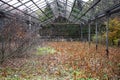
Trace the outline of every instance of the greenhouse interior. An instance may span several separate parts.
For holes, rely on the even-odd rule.
[[[120,80],[120,0],[0,0],[0,80]]]

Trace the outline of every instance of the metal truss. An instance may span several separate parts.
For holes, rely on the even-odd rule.
[[[69,21],[75,23],[87,22],[91,19],[92,20],[98,16],[99,14],[97,13],[101,12],[102,13],[99,15],[103,16],[102,14],[103,14],[102,12],[104,12],[104,8],[100,8],[103,7],[100,5],[103,3],[107,5],[110,5],[107,3],[105,3],[105,0],[93,0],[93,3],[92,4],[88,2],[86,2],[83,0],[0,0],[0,10],[6,14],[13,14],[17,12],[20,12],[20,15],[28,16],[32,18],[31,20],[38,20],[36,21],[41,23],[39,24],[46,24],[48,20],[48,23],[52,21],[59,16],[65,17]],[[95,7],[99,7],[100,9],[99,10],[95,10]],[[93,9],[94,9],[94,13],[91,13]],[[25,19],[28,20],[30,23],[29,19]],[[45,9],[48,8],[48,10]]]

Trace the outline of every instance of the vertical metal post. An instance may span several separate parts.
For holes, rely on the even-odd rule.
[[[102,25],[99,26],[100,38],[100,42],[102,45],[102,34],[101,29],[102,31],[101,27],[102,29]]]
[[[96,52],[98,48],[98,21],[96,19]]]
[[[88,25],[89,29],[88,27],[89,31],[88,34],[89,46],[90,47],[91,35],[91,24],[89,23]]]
[[[29,22],[29,25],[28,23],[29,29],[30,31],[31,29],[31,16],[28,16],[29,20],[28,18]]]
[[[107,19],[106,32],[106,55],[109,56],[108,43],[108,38],[109,26],[109,14],[107,15]]]
[[[81,32],[81,42],[83,39],[83,35],[82,28],[82,24],[80,24]]]
[[[4,41],[4,37],[2,34],[1,40],[2,39],[1,43],[2,41],[1,45],[1,49],[0,56],[1,56],[0,63],[1,65],[4,61],[4,52],[5,54],[4,45],[5,47]],[[2,16],[1,21],[1,26],[3,29],[3,27],[5,23],[4,22],[4,18]],[[1,30],[2,30],[2,29],[1,29]]]

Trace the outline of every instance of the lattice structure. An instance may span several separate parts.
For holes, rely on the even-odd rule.
[[[101,13],[101,17],[102,16],[104,12],[108,12],[106,10],[116,4],[118,4],[118,6],[115,7],[119,7],[119,1],[120,0],[114,1],[115,0],[111,0],[107,2],[106,1],[108,0],[93,0],[92,3],[90,1],[78,0],[1,0],[0,3],[0,9],[1,13],[0,11],[1,16],[8,14],[6,15],[12,15],[16,13],[19,13],[19,15],[23,15],[23,17],[24,20],[38,22],[41,24],[44,24],[52,22],[53,20],[59,16],[62,16],[69,20],[71,22],[75,23],[79,23],[83,22],[82,23],[89,20],[89,19],[93,19],[97,17],[95,16],[99,16],[99,13]],[[25,15],[29,17],[27,18],[24,17]],[[96,10],[96,8],[97,6],[99,10]],[[113,9],[112,7],[111,9]],[[32,18],[34,19],[31,19]]]
[[[119,13],[120,9],[120,0],[83,0],[0,0],[0,27],[1,35],[3,34],[2,31],[6,24],[9,24],[14,21],[19,24],[22,23],[21,27],[22,26],[24,26],[24,29],[28,31],[24,31],[25,33],[27,32],[31,32],[28,34],[31,34],[37,31],[41,28],[42,25],[50,24],[54,25],[55,24],[59,24],[59,23],[54,23],[54,20],[61,16],[62,17],[68,20],[66,20],[65,24],[75,24],[79,24],[81,28],[81,40],[83,36],[82,33],[82,29],[83,25],[88,25],[88,39],[90,44],[91,36],[91,23],[94,22],[96,27],[95,32],[96,30],[96,37],[98,36],[98,21],[99,19],[104,17],[107,19],[106,34],[106,51],[108,56],[108,35],[109,19],[110,15],[114,14],[115,13]],[[97,37],[96,40],[96,51],[97,49],[98,41]],[[60,24],[64,24],[64,23],[61,23]],[[34,35],[30,36],[33,37]]]

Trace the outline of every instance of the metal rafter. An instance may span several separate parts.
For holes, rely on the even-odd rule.
[[[31,8],[35,5],[32,4],[27,7]],[[36,3],[40,1],[39,0],[37,1],[36,2]],[[26,4],[27,4],[27,3],[26,2]]]
[[[84,16],[92,9],[102,0],[99,0],[93,4],[85,13],[80,16],[80,19]],[[77,21],[79,20],[75,20],[75,22]]]
[[[31,5],[27,7],[31,8],[36,7],[32,5],[34,4]],[[40,9],[38,9],[29,13],[31,14],[37,11],[38,10]],[[46,5],[42,7],[40,8],[45,8],[46,6]],[[52,2],[50,3],[48,4],[50,4],[54,3]],[[38,0],[38,2],[39,2],[39,1]]]
[[[97,18],[98,19],[99,19],[104,17],[108,15],[105,13],[109,13],[109,15],[113,15],[112,14],[120,12],[120,3],[119,3],[115,5],[106,10],[105,10],[101,13],[96,15],[96,17],[90,20],[93,21]]]
[[[37,11],[38,10],[40,9],[38,9],[30,13],[31,14]],[[66,10],[66,12],[71,12],[67,10]],[[42,7],[43,8],[46,6]]]
[[[56,1],[57,9],[59,11],[59,15],[60,15],[59,6],[58,8],[59,3],[58,5],[58,0],[54,0]]]
[[[18,8],[24,5],[27,9],[28,9],[32,11],[32,14],[34,12],[32,8],[29,6],[27,6],[25,5],[31,1],[32,1],[34,0],[30,0],[23,3],[17,6],[16,4],[20,3],[18,2],[17,2],[12,5],[8,2],[11,2],[12,0],[7,1],[7,2],[3,0],[0,0],[3,4],[0,5],[1,6],[5,5],[6,4],[10,7],[11,7],[13,8],[4,12],[9,12],[16,9],[17,10],[27,15],[32,16],[32,18],[35,18],[36,20],[40,20],[40,19],[34,16],[33,16],[30,14],[25,13],[23,10],[22,10]],[[106,12],[110,12],[108,13],[113,14],[120,11],[120,5],[118,4],[119,5],[115,5],[114,7],[104,11],[103,13],[97,15],[96,17],[93,17],[93,19],[90,20],[94,20],[94,18],[96,19],[97,18],[105,17],[106,16]],[[72,2],[67,0],[66,1],[65,3],[63,1],[59,1],[61,3],[63,3],[62,6],[64,3],[64,7],[67,7],[63,9],[65,10],[65,11],[64,15],[66,12],[70,12],[70,14],[68,19],[72,18],[70,16],[73,16],[71,15],[72,11],[71,9],[71,11],[67,11],[67,9],[68,5],[70,8],[71,6],[73,10],[74,4],[72,4]],[[95,6],[102,0],[99,0],[94,4],[83,14],[79,17],[80,18],[75,21],[74,19],[73,22],[75,22],[80,21],[83,17],[84,19],[84,17],[90,10],[94,8],[94,6]],[[44,12],[40,11],[47,17],[48,17],[47,21],[48,19],[49,21],[49,16],[47,16],[47,12],[43,11]],[[38,6],[39,8],[39,5],[38,4],[34,5],[37,7]],[[58,1],[58,0],[55,1],[51,3],[51,4],[57,1],[58,4]],[[74,15],[72,19],[74,18],[75,20]],[[15,5],[18,7],[13,6]],[[5,9],[8,8],[7,6]],[[63,14],[62,10],[61,13]],[[75,4],[76,0],[74,2]],[[86,2],[85,2],[86,4],[88,3]],[[46,4],[48,5],[47,2]],[[42,5],[45,6],[47,5]],[[66,6],[65,4],[66,3]]]
[[[18,8],[27,3],[31,1],[28,1],[16,7],[15,8]],[[9,12],[15,9],[13,8],[13,9],[7,11],[5,12]],[[7,1],[6,3],[8,4]],[[14,5],[12,5],[13,6],[14,8]],[[3,1],[4,0],[2,0],[2,1]]]
[[[25,4],[24,4],[19,0],[20,3],[30,10],[32,11],[34,11],[30,8]],[[41,22],[43,21],[41,20],[40,20]],[[42,15],[37,15],[40,16]]]
[[[4,15],[4,18],[10,19],[14,20],[15,19],[18,21],[26,23],[28,21],[29,21],[30,24],[36,23],[34,24],[39,24],[39,22],[37,22],[27,20],[20,16],[14,16],[14,14],[10,13],[6,13],[2,12],[3,14],[1,15]]]
[[[65,17],[67,18],[66,14],[67,16],[67,14],[66,10],[67,12],[67,4],[68,0],[66,0],[65,7]]]
[[[68,19],[68,21],[72,13],[74,7],[76,3],[76,0],[74,2],[70,13]]]
[[[11,5],[15,5],[19,3],[20,2],[17,2],[13,4]],[[5,8],[6,9],[10,8],[9,7],[9,6]],[[9,2],[8,1],[8,3],[9,3]]]
[[[1,4],[0,7],[1,7],[5,4]],[[9,0],[8,3],[12,1],[13,0]]]
[[[35,6],[45,15],[49,20],[50,17],[38,6],[33,0],[29,0],[32,1]]]
[[[50,5],[47,0],[45,0],[46,3],[49,8],[50,6],[50,10],[51,9],[54,16],[55,18],[56,16],[53,11]]]
[[[25,4],[21,1],[19,0],[20,3],[30,10],[32,11],[34,11],[30,8]]]
[[[25,14],[32,17],[33,18],[37,20],[41,20],[40,19],[29,14],[28,14],[21,10],[16,7],[13,6],[2,0],[0,1],[3,2],[5,4],[6,4],[11,7],[23,13],[24,14]]]
[[[89,4],[87,2],[81,1],[85,3],[82,7],[83,9],[87,3],[88,6]],[[77,14],[77,18],[78,17],[81,11],[79,11],[79,13]],[[74,18],[73,21],[77,19],[75,18]]]

